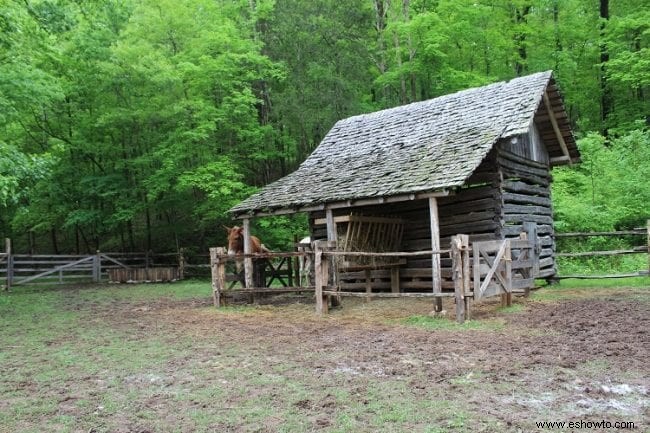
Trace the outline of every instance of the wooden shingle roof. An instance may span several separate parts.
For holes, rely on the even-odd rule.
[[[479,165],[498,140],[527,133],[537,114],[546,112],[546,121],[549,117],[542,96],[550,89],[548,96],[557,125],[572,158],[577,160],[579,156],[551,71],[547,71],[427,100],[372,113],[355,116],[337,122],[316,149],[300,166],[296,171],[268,185],[230,210],[236,216],[297,211],[327,203],[439,191],[461,186]],[[551,146],[561,152],[557,143],[546,144],[551,153]],[[551,131],[549,135],[551,142],[555,134]]]

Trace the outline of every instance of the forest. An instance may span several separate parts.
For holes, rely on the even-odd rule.
[[[0,0],[0,237],[13,238],[15,252],[50,253],[105,251],[175,251],[181,247],[202,251],[225,242],[224,225],[234,224],[226,210],[260,187],[292,171],[306,158],[336,121],[349,116],[432,98],[459,90],[552,68],[559,83],[582,155],[582,164],[554,169],[554,208],[557,231],[611,230],[645,226],[650,209],[650,0]],[[284,248],[307,228],[303,217],[280,217],[257,220],[255,229],[272,248]]]

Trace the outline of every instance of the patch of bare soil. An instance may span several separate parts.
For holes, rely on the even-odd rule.
[[[300,368],[282,374],[300,376],[301,380],[330,381],[337,377],[346,377],[337,386],[345,387],[362,402],[367,398],[365,386],[370,380],[399,379],[408,382],[411,393],[461,402],[468,412],[480,413],[505,425],[509,431],[530,431],[532,421],[599,419],[633,421],[648,427],[650,401],[648,376],[650,309],[648,304],[619,296],[603,299],[586,298],[550,303],[518,299],[525,309],[517,313],[500,313],[493,304],[477,307],[478,320],[495,320],[504,324],[499,328],[430,330],[400,324],[395,319],[414,314],[427,314],[431,305],[420,301],[374,301],[368,304],[345,301],[343,309],[325,317],[315,316],[311,305],[262,306],[251,310],[219,311],[208,307],[208,301],[187,301],[163,300],[151,303],[117,305],[110,311],[96,311],[97,320],[112,322],[111,326],[131,327],[145,334],[160,329],[161,322],[170,339],[189,338],[196,342],[194,362],[209,364],[220,354],[204,342],[216,339],[222,344],[235,343],[252,357],[265,359],[264,368],[271,372],[288,363]],[[329,427],[332,418],[324,415],[335,410],[336,398],[325,396],[298,399],[293,406],[312,420],[314,429]],[[236,406],[242,402],[235,400],[221,403]],[[183,380],[183,374],[179,374],[168,381]],[[445,308],[453,311],[452,303]]]

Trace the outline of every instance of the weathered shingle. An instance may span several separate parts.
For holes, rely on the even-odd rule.
[[[344,119],[336,123],[317,148],[293,173],[272,183],[231,209],[236,214],[297,208],[329,202],[434,191],[461,186],[476,168],[498,140],[527,132],[551,77],[550,71],[467,90],[425,101]]]

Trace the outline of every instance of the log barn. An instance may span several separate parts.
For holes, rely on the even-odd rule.
[[[341,249],[409,252],[447,248],[451,236],[460,233],[470,235],[470,242],[518,237],[526,225],[535,224],[539,264],[537,277],[550,279],[556,274],[551,185],[551,167],[576,163],[580,157],[559,90],[551,70],[458,92],[433,99],[343,119],[336,123],[312,154],[292,173],[270,184],[231,209],[233,216],[242,220],[247,231],[251,217],[308,212],[312,239],[336,240]],[[451,288],[449,262],[446,257],[410,257],[396,264],[372,266],[373,290],[438,290]],[[341,283],[349,289],[362,289],[353,268],[349,273],[340,275]],[[399,265],[397,284],[393,271]]]

